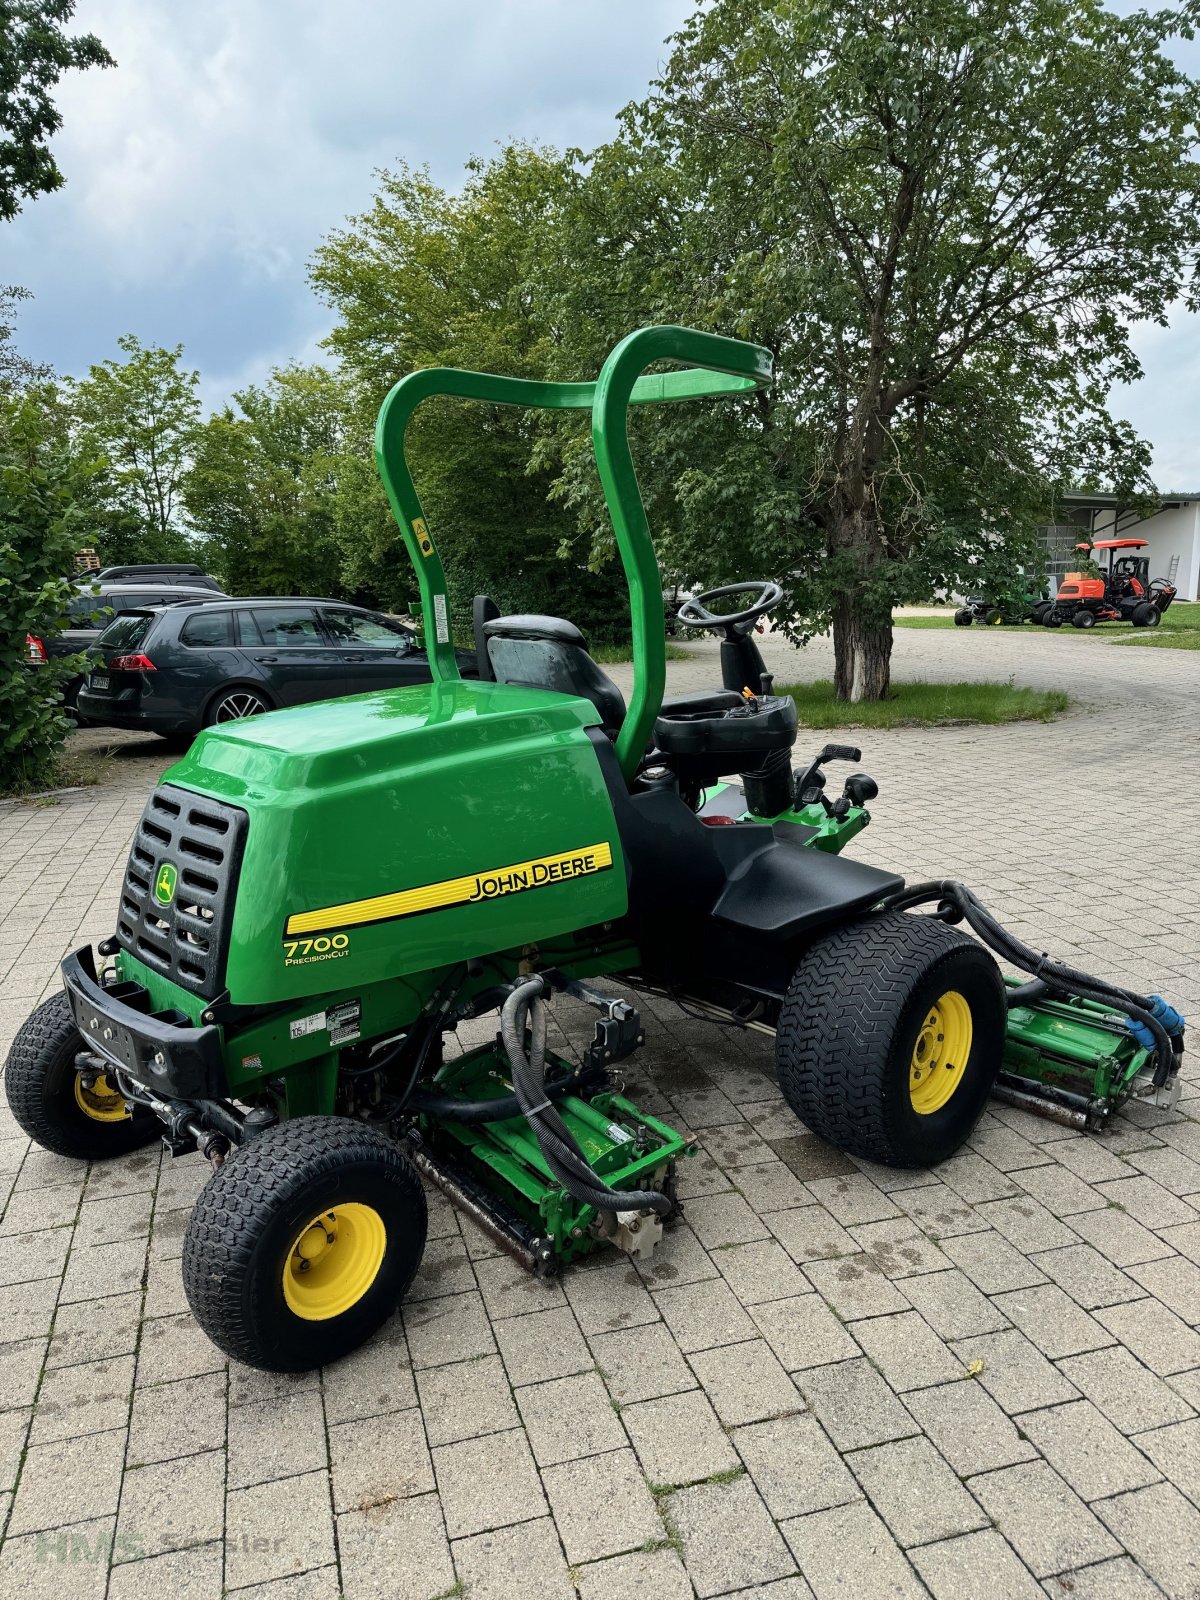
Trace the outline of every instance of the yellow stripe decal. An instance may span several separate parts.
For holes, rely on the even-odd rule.
[[[287,919],[285,934],[286,938],[375,923],[457,905],[472,904],[606,870],[612,867],[612,850],[606,841],[590,846],[422,886],[290,915]]]

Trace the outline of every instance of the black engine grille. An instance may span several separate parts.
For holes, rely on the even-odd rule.
[[[126,951],[182,987],[212,1001],[225,989],[225,968],[236,887],[249,819],[241,809],[165,784],[153,792],[140,820],[131,851],[122,889],[116,939]],[[164,905],[153,892],[165,866],[176,870],[171,899]]]

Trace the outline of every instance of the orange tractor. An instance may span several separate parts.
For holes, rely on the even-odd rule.
[[[1081,544],[1075,547],[1089,556],[1093,550],[1108,552],[1107,566],[1087,572],[1068,572],[1061,581],[1053,604],[1045,610],[1041,620],[1046,627],[1058,627],[1067,621],[1084,630],[1109,621],[1131,622],[1134,627],[1156,627],[1178,591],[1167,579],[1149,579],[1149,561],[1145,556],[1116,553],[1146,549],[1148,541],[1136,538],[1097,541],[1094,545]]]

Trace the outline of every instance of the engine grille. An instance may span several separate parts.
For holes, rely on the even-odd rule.
[[[168,784],[160,786],[150,797],[135,834],[122,889],[116,934],[119,945],[132,955],[183,988],[212,1001],[225,989],[225,968],[236,887],[249,820],[245,811]]]

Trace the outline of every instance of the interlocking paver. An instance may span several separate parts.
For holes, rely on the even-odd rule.
[[[701,1600],[749,1585],[766,1583],[794,1572],[797,1567],[780,1532],[749,1477],[722,1484],[703,1484],[678,1491],[667,1499],[665,1513],[668,1525],[681,1537],[687,1571]]]
[[[533,1455],[521,1429],[435,1448],[432,1453],[438,1491],[448,1534],[453,1539],[545,1515],[547,1509]]]
[[[681,1172],[689,1214],[645,1263],[600,1254],[550,1282],[533,1280],[433,1192],[426,1260],[407,1305],[368,1346],[323,1372],[283,1378],[224,1362],[191,1323],[178,1266],[186,1218],[208,1167],[150,1149],[90,1169],[28,1146],[0,1106],[0,1343],[0,1533],[0,1588],[27,1596],[102,1593],[110,1547],[116,1558],[106,1600],[163,1594],[245,1600],[434,1600],[461,1585],[477,1600],[529,1593],[597,1600],[719,1592],[724,1600],[805,1600],[911,1591],[914,1564],[935,1599],[1049,1594],[1060,1600],[1133,1600],[1196,1586],[1182,1554],[1200,1499],[1200,1093],[1189,1078],[1178,1114],[1134,1106],[1101,1137],[1084,1136],[993,1102],[966,1148],[933,1174],[847,1158],[798,1124],[777,1090],[768,1039],[709,1029],[653,996],[640,999],[650,1043],[631,1065],[634,1098],[701,1134],[702,1153]],[[1191,784],[1158,799],[1157,823],[1176,840],[1172,880],[1155,902],[1116,914],[1065,867],[1047,894],[1045,825],[1066,777],[1081,809],[1102,815],[1117,782],[1137,793],[1147,718],[1175,727],[1195,696],[1195,662],[1174,652],[1126,653],[1089,641],[1074,655],[1041,636],[898,634],[896,656],[932,678],[961,675],[961,653],[1087,695],[1104,662],[1105,716],[1087,735],[1113,741],[1082,768],[1070,752],[1079,724],[870,735],[870,761],[883,795],[853,853],[915,879],[944,872],[965,878],[1028,943],[1196,1007],[1200,938],[1190,933],[1200,876]],[[17,931],[0,1004],[0,1048],[53,980],[59,954],[108,930],[129,836],[163,757],[156,742],[132,736],[108,783],[50,808],[0,807],[0,932]],[[1027,774],[1028,802],[999,835],[977,824],[1015,769]],[[932,739],[960,776],[935,807],[911,777]],[[822,641],[796,659],[764,635],[764,648],[793,674],[822,671]],[[714,678],[714,649],[671,667],[683,690]],[[591,1016],[572,1002],[555,1009],[571,1045],[591,1035]],[[769,1576],[738,1561],[763,1558],[752,1531],[784,1529]],[[126,1531],[149,1515],[166,1553]],[[650,1486],[687,1527],[658,1524]],[[495,1441],[513,1440],[513,1470],[491,1459]],[[466,1518],[446,1533],[446,1504]],[[54,1525],[21,1533],[22,1516]]]
[[[631,1449],[621,1449],[544,1469],[543,1482],[569,1563],[576,1564],[636,1550],[665,1536],[654,1500]]]
[[[1045,1462],[1031,1462],[972,1478],[971,1490],[997,1527],[1035,1575],[1043,1577],[1121,1554],[1120,1547],[1079,1497]]]
[[[1008,1417],[985,1390],[968,1378],[938,1388],[919,1391],[906,1397],[910,1411],[952,1466],[961,1477],[1028,1460],[1035,1453]]]
[[[925,1544],[986,1526],[989,1518],[927,1438],[912,1438],[853,1453],[848,1459],[858,1480],[902,1547]]]
[[[877,1513],[865,1503],[858,1502],[796,1519],[784,1524],[784,1531],[817,1600],[845,1595],[848,1575],[853,1574],[853,1590],[857,1600],[920,1600],[923,1587]]]
[[[742,1426],[732,1431],[731,1438],[772,1515],[779,1520],[841,1505],[860,1496],[854,1479],[814,1416],[800,1414]]]
[[[1153,1483],[1160,1475],[1143,1454],[1125,1439],[1089,1400],[1079,1400],[1029,1414],[1021,1418],[1024,1432],[1042,1454],[1085,1500],[1089,1501]]]

